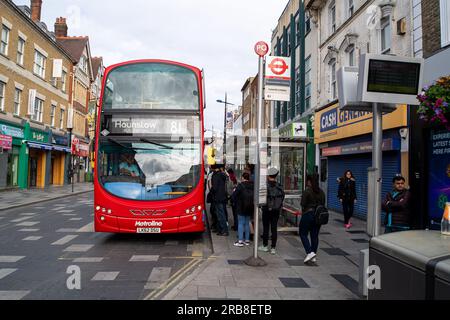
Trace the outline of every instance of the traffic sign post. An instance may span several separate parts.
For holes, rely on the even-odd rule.
[[[291,73],[290,58],[284,57],[270,56],[266,58],[265,79],[264,99],[274,101],[290,101],[290,91]]]
[[[264,85],[263,87],[264,57],[268,52],[268,45],[264,42],[260,41],[255,46],[255,52],[259,57],[258,80],[258,94],[257,121],[257,132],[256,155],[256,159],[254,179],[254,255],[244,260],[244,263],[250,266],[264,266],[268,264],[258,256],[259,224],[259,205],[264,203],[259,200],[260,172],[260,148],[262,141],[261,126],[262,128],[263,103]]]

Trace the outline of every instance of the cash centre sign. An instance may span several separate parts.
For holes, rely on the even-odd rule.
[[[340,110],[338,104],[334,104],[320,111],[316,112],[315,119],[314,142],[317,144],[352,137],[359,135],[367,134],[372,132],[372,112],[360,111]],[[398,108],[394,112],[383,115],[383,129],[389,129],[407,126],[407,105],[398,105]]]

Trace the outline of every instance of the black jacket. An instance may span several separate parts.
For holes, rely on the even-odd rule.
[[[307,187],[304,191],[302,195],[301,203],[302,211],[303,214],[319,205],[321,205],[325,206],[325,196],[324,192],[320,189],[319,193],[315,193],[310,187]]]
[[[340,200],[347,201],[353,201],[357,199],[356,192],[356,183],[354,179],[353,178],[349,179],[346,178],[344,179],[341,178],[339,184],[338,193],[338,197]]]
[[[227,200],[226,182],[228,177],[227,177],[225,173],[220,171],[217,171],[213,173],[211,180],[211,190],[213,197],[213,201],[218,202],[226,202]]]
[[[254,212],[253,206],[252,204],[254,203],[253,199],[254,185],[253,181],[245,181],[240,183],[239,183],[234,192],[235,200],[236,198],[237,214],[245,216],[252,216]]]
[[[393,197],[392,192],[388,192],[382,204],[382,210],[387,213],[392,213],[392,225],[405,225],[410,226],[410,199],[411,195],[409,190],[405,190]],[[387,224],[387,214],[386,219],[385,224]]]

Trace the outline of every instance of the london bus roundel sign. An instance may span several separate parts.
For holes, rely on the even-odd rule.
[[[260,41],[256,43],[254,49],[256,54],[260,56],[260,57],[264,57],[268,52],[269,48],[268,44],[263,41]]]

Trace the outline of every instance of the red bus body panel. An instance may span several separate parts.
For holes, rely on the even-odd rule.
[[[155,201],[141,201],[124,199],[113,195],[104,189],[98,180],[97,162],[98,148],[98,138],[95,144],[94,193],[94,228],[96,232],[127,233],[136,233],[138,227],[155,227],[160,228],[161,233],[178,233],[201,232],[205,231],[204,220],[205,205],[204,196],[204,180],[203,176],[204,160],[203,115],[204,95],[202,83],[202,73],[200,69],[186,64],[165,60],[137,60],[120,63],[108,67],[105,71],[102,86],[102,91],[100,99],[100,107],[97,113],[96,138],[100,135],[101,109],[106,81],[109,73],[114,69],[121,66],[140,63],[163,63],[185,67],[193,71],[196,75],[200,94],[199,105],[201,128],[201,157],[201,173],[196,187],[189,193],[176,199]],[[105,212],[101,212],[104,207]],[[102,208],[96,211],[98,207]]]

